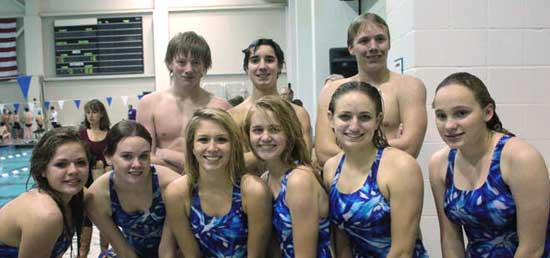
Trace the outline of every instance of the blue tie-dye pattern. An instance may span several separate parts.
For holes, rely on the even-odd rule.
[[[391,209],[390,204],[381,193],[376,180],[381,157],[383,152],[383,148],[378,149],[376,158],[373,162],[370,172],[362,187],[358,190],[349,194],[340,193],[337,188],[337,184],[345,158],[344,154],[340,161],[333,180],[330,191],[330,219],[332,223],[347,234],[352,246],[352,253],[354,258],[373,257],[386,257],[391,247]],[[417,257],[424,258],[428,256],[421,240],[417,239],[413,257]]]
[[[460,190],[455,187],[453,178],[454,164],[457,149],[451,149],[448,156],[448,166],[446,174],[446,187],[444,205],[445,212],[450,221],[456,224],[462,225],[468,238],[466,257],[502,258],[513,257],[518,245],[516,207],[512,194],[502,178],[500,166],[500,160],[502,149],[511,136],[505,134],[499,141],[494,149],[489,172],[486,181],[480,188],[473,190]],[[544,255],[541,257],[550,257],[550,234],[547,233]]]
[[[276,233],[280,241],[280,247],[283,253],[283,257],[288,258],[294,257],[294,248],[292,234],[292,220],[290,212],[285,199],[286,195],[286,184],[291,170],[286,171],[283,179],[281,183],[281,189],[273,205],[274,209],[272,222]],[[328,218],[319,219],[318,247],[317,250],[317,258],[331,258],[330,247],[330,222]]]
[[[60,236],[57,240],[53,248],[51,257],[49,258],[56,258],[60,256],[62,254],[68,249],[70,245],[70,241],[66,238],[62,236]],[[18,247],[14,247],[2,244],[0,244],[0,257],[3,258],[17,258],[18,256]]]
[[[202,210],[199,196],[197,191],[194,191],[193,196],[191,210],[189,218],[193,235],[198,240],[200,249],[203,257],[211,258],[240,257],[246,257],[247,253],[247,241],[248,231],[247,218],[243,210],[240,187],[234,186],[232,193],[232,200],[231,207],[228,213],[220,217],[206,215]]]
[[[152,183],[153,199],[151,205],[148,211],[138,211],[130,213],[126,213],[121,206],[116,192],[114,188],[113,178],[114,172],[111,172],[109,182],[111,205],[112,213],[112,217],[116,225],[121,228],[124,236],[128,242],[133,248],[137,255],[144,258],[157,258],[166,212],[164,203],[162,198],[157,174],[155,169],[152,165],[151,169],[152,177]]]

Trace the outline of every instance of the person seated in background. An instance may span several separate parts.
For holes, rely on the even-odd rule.
[[[200,84],[203,77],[212,64],[210,49],[205,39],[193,31],[178,33],[169,41],[164,61],[171,75],[170,88],[145,95],[138,104],[137,121],[147,128],[153,138],[152,144],[152,163],[167,166],[179,173],[183,173],[184,149],[185,137],[182,133],[194,111],[202,107],[218,108],[226,110],[232,106],[225,100],[201,88]]]
[[[32,127],[34,119],[34,115],[27,106],[24,109],[24,123],[25,127],[23,128],[24,134],[24,135],[23,139],[28,142],[29,142],[32,140],[33,136],[32,131]]]
[[[435,114],[435,125],[442,139],[447,145],[432,155],[429,162],[430,182],[438,214],[443,257],[477,257],[500,258],[523,257],[550,257],[550,233],[549,229],[550,197],[550,184],[548,169],[542,156],[531,144],[519,138],[504,128],[496,112],[496,104],[484,83],[472,74],[460,72],[448,76],[437,86],[432,106]],[[468,241],[466,247],[463,237],[464,231]]]
[[[405,151],[414,157],[418,156],[421,148],[427,127],[426,100],[426,89],[421,80],[411,76],[398,74],[389,70],[387,66],[388,51],[390,50],[390,34],[386,22],[380,17],[373,13],[365,13],[354,20],[348,28],[348,34],[347,43],[349,52],[357,58],[358,74],[348,78],[328,83],[322,90],[319,96],[317,112],[315,147],[318,160],[321,165],[331,157],[341,152],[341,148],[337,144],[334,133],[331,129],[327,114],[332,94],[343,84],[352,81],[359,81],[368,83],[378,89],[381,93],[384,105],[384,118],[382,127],[388,139],[389,145]]]
[[[284,53],[279,45],[274,40],[261,38],[252,42],[249,46],[242,51],[244,53],[243,68],[248,75],[253,85],[252,94],[237,106],[228,111],[236,122],[238,126],[242,126],[248,111],[253,105],[255,101],[264,96],[272,95],[279,96],[277,89],[277,82],[285,63]],[[302,107],[292,104],[292,106],[298,117],[302,128],[304,140],[308,151],[311,152],[312,146],[310,117],[308,112]],[[263,164],[248,150],[246,150],[245,157],[245,161],[248,169],[258,174],[263,173]]]
[[[0,210],[0,257],[5,258],[40,257],[48,257],[57,258],[61,257],[71,245],[74,236],[80,228],[82,221],[84,201],[83,196],[84,186],[88,177],[90,155],[86,145],[80,140],[77,132],[69,128],[59,128],[48,131],[39,141],[32,151],[29,176],[34,180],[35,186],[4,205]]]
[[[0,121],[0,142],[5,144],[7,143],[11,143],[11,134],[7,125],[7,124],[2,121]]]

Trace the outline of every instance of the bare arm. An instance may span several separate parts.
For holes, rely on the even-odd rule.
[[[316,188],[314,187],[316,182],[312,175],[308,175],[309,172],[298,169],[294,169],[289,176],[287,186],[286,200],[289,208],[292,222],[292,232],[295,255],[296,258],[306,257],[317,258],[317,252],[319,228],[319,208]]]
[[[164,223],[159,249],[159,257],[168,258],[173,258],[181,256],[181,252],[179,252],[175,238],[169,227],[167,219]],[[157,171],[159,181],[161,188],[161,193],[164,200],[166,195],[166,190],[169,184],[182,176],[168,168],[160,166],[155,166]]]
[[[308,153],[312,154],[311,153],[312,148],[312,144],[311,129],[312,131],[309,113],[305,109],[300,107],[300,108],[296,109],[296,113],[302,128],[303,136],[305,142],[307,147]]]
[[[270,190],[260,178],[250,175],[245,175],[242,182],[243,196],[243,206],[247,216],[248,224],[247,257],[252,258],[261,258],[266,256],[266,252],[269,242],[272,228],[271,224],[272,212],[272,198]]]
[[[444,211],[444,202],[445,182],[448,148],[445,148],[432,155],[429,163],[430,183],[435,202],[439,222],[441,247],[443,257],[448,258],[461,258],[465,257],[464,241],[461,226],[452,223],[447,217]]]
[[[19,258],[47,258],[51,257],[54,246],[63,229],[63,221],[61,211],[40,211],[33,209],[34,211],[30,212],[27,216],[24,216],[24,220],[21,224],[21,238],[18,250],[19,250]]]
[[[315,149],[318,161],[321,166],[331,157],[335,155],[341,151],[340,147],[337,144],[336,139],[329,121],[328,112],[328,108],[332,95],[338,86],[342,82],[338,81],[329,84],[325,87],[322,90],[319,97],[317,109],[317,118],[315,128]]]
[[[165,195],[166,202],[167,222],[182,252],[186,258],[200,258],[201,256],[200,250],[197,242],[192,233],[188,215],[191,197],[187,185],[187,179],[185,175],[184,177],[178,179],[169,185],[166,191],[166,197]]]
[[[416,158],[419,153],[425,136],[427,125],[426,100],[426,90],[424,84],[420,80],[411,77],[407,77],[407,84],[400,87],[398,93],[398,99],[399,111],[402,127],[402,134],[397,138],[389,139],[389,144],[406,152]]]
[[[519,244],[514,257],[542,257],[545,247],[546,227],[540,227],[547,224],[550,205],[550,185],[548,171],[542,157],[536,150],[526,143],[518,139],[512,138],[505,147],[502,154],[502,166],[503,176],[509,186],[517,208],[517,230],[519,240]]]
[[[98,228],[104,236],[106,236],[109,242],[117,255],[121,257],[138,258],[132,246],[130,246],[111,217],[110,198],[106,192],[108,192],[108,174],[105,174],[93,183],[88,192],[87,190],[86,199],[86,211],[89,217]]]
[[[391,165],[392,170],[382,176],[388,179],[387,188],[389,191],[389,198],[391,205],[391,247],[387,256],[388,258],[392,257],[412,257],[414,251],[416,239],[419,237],[419,226],[421,215],[423,200],[423,180],[420,168],[416,161],[412,157],[394,148],[391,154],[396,153],[395,158],[391,158],[394,165]],[[381,175],[377,176],[380,180]]]

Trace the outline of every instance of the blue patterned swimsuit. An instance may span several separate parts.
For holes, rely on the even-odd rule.
[[[192,204],[189,218],[192,232],[198,242],[203,257],[211,258],[234,257],[247,257],[247,245],[248,229],[247,218],[242,206],[241,192],[239,187],[233,186],[231,207],[228,213],[220,217],[212,216],[205,214],[201,207],[198,191],[194,191],[192,199]]]
[[[337,182],[342,171],[342,167],[345,159],[345,155],[342,156],[334,176],[330,191],[330,218],[332,223],[345,232],[349,239],[352,249],[353,258],[374,257],[386,257],[391,247],[391,209],[389,201],[387,201],[381,192],[377,183],[377,175],[381,157],[383,152],[383,148],[378,149],[376,158],[373,162],[370,172],[362,187],[358,190],[349,194],[340,193],[337,187]],[[413,257],[428,257],[421,240],[417,239],[415,246]]]
[[[494,149],[489,172],[485,183],[476,190],[460,190],[455,187],[453,178],[456,149],[451,149],[448,156],[448,164],[445,183],[446,187],[444,205],[445,213],[451,222],[464,227],[468,240],[466,252],[466,257],[506,258],[513,257],[518,245],[516,207],[511,191],[502,178],[500,166],[500,159],[503,147],[511,137],[505,134],[499,141]],[[544,257],[549,257],[550,242],[549,235],[547,230]]]
[[[68,249],[70,245],[70,241],[66,238],[61,235],[57,240],[53,248],[51,258],[56,258],[63,254]],[[0,243],[0,257],[3,258],[17,258],[18,256],[18,247],[14,247],[6,245]]]
[[[109,186],[111,203],[112,215],[113,220],[118,227],[122,229],[122,233],[137,255],[143,258],[157,258],[166,212],[164,203],[162,197],[159,183],[155,168],[151,165],[153,199],[150,207],[148,211],[139,211],[128,213],[123,210],[116,192],[114,188],[114,184],[113,180],[114,172],[111,172],[109,179]],[[112,250],[108,256],[113,257]]]
[[[280,242],[280,247],[283,253],[283,257],[288,258],[295,257],[293,240],[292,235],[292,218],[286,202],[286,187],[289,175],[292,170],[291,168],[290,170],[286,171],[282,181],[280,191],[273,205],[274,209],[272,222],[276,233]],[[317,258],[331,258],[330,247],[330,222],[328,218],[319,219],[319,230],[318,237]]]

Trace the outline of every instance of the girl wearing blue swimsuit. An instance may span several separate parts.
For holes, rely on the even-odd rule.
[[[67,128],[57,128],[49,131],[43,136],[35,147],[30,162],[30,174],[36,184],[33,188],[4,205],[0,210],[0,257],[5,258],[30,257],[43,257],[60,258],[70,246],[74,233],[80,229],[83,218],[83,188],[88,178],[88,168],[90,155],[85,144],[80,140],[77,132]],[[76,252],[78,256],[78,248]]]
[[[233,257],[237,258],[252,257],[265,258],[271,227],[271,197],[267,187],[257,176],[243,175],[245,167],[240,135],[236,125],[227,112],[217,109],[198,109],[189,121],[186,130],[186,138],[185,175],[171,183],[167,190],[166,203],[169,226],[174,233],[180,248],[186,258],[201,257],[213,258],[224,257]]]
[[[408,154],[398,149],[389,147],[381,128],[383,116],[381,96],[376,88],[366,83],[354,81],[345,83],[335,91],[329,105],[329,120],[343,153],[337,155],[326,162],[324,168],[324,181],[326,186],[330,188],[330,221],[335,227],[336,248],[335,253],[337,257],[428,257],[420,239],[419,225],[423,198],[423,179],[418,163]]]
[[[169,182],[174,180],[180,176],[166,167],[150,165],[151,136],[143,126],[133,121],[123,120],[112,127],[106,138],[108,143],[105,152],[105,156],[108,163],[113,166],[114,170],[96,179],[87,193],[87,210],[91,219],[111,242],[113,249],[103,253],[99,257],[130,257],[153,258],[174,255],[176,251],[175,243],[169,230],[165,228],[166,224],[165,220],[166,214],[163,198],[163,193]]]
[[[437,87],[433,105],[436,116],[436,126],[442,138],[448,146],[435,153],[430,160],[430,181],[436,204],[440,225],[443,256],[500,258],[517,257],[550,257],[550,232],[548,220],[550,209],[550,182],[543,158],[534,148],[504,129],[495,111],[495,103],[482,81],[473,75],[466,73],[457,73],[449,76]],[[468,239],[466,248],[462,238],[463,229]]]
[[[264,175],[274,199],[273,210],[273,224],[275,231],[275,236],[283,257],[331,257],[330,244],[330,224],[328,218],[328,195],[322,186],[319,175],[312,168],[309,153],[303,138],[300,123],[293,108],[289,103],[277,96],[265,96],[256,101],[247,114],[244,124],[244,131],[248,136],[248,143],[255,156],[264,162],[268,172]]]

